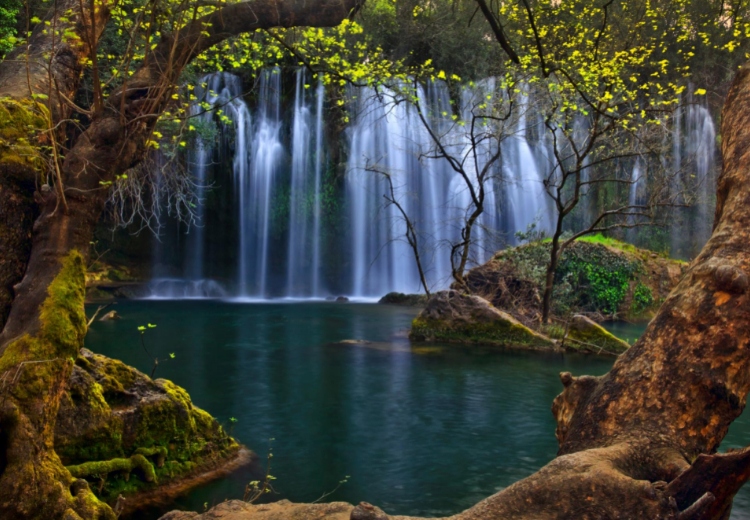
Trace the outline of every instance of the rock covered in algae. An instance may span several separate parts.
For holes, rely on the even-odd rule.
[[[186,390],[165,379],[152,380],[137,370],[119,361],[82,349],[71,375],[68,389],[62,398],[55,429],[55,451],[74,476],[89,480],[102,499],[112,501],[119,495],[152,490],[158,485],[214,469],[235,456],[241,448],[208,413],[194,406]]]
[[[428,296],[424,294],[407,294],[396,292],[391,292],[382,297],[378,302],[380,304],[384,304],[406,306],[424,306],[428,300]]]
[[[463,294],[455,290],[437,292],[429,299],[425,307],[413,321],[409,338],[414,341],[464,343],[469,344],[481,344],[531,349],[552,350],[557,348],[554,341],[530,329],[508,314],[496,308],[488,301],[478,296]]]
[[[569,322],[566,336],[564,341],[566,348],[570,350],[618,355],[627,350],[630,346],[628,343],[618,338],[589,318],[582,315],[574,315]]]

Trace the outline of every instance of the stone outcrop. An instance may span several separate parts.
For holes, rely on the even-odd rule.
[[[687,267],[686,263],[659,255],[610,238],[595,236],[578,240],[563,251],[556,274],[552,306],[552,314],[562,318],[575,314],[584,314],[599,320],[612,318],[639,321],[650,319],[669,293],[676,285]],[[529,326],[540,322],[546,268],[550,254],[550,242],[539,241],[500,251],[486,263],[467,272],[465,279],[470,292],[486,299]]]
[[[574,315],[569,322],[567,326],[567,332],[563,341],[565,348],[569,350],[593,353],[599,354],[602,353],[614,355],[618,355],[626,351],[630,346],[628,343],[618,338],[589,318],[582,315]]]
[[[193,512],[173,511],[163,516],[158,520],[306,520],[412,520],[412,517],[386,515],[380,508],[364,502],[356,506],[342,502],[315,504],[293,503],[287,500],[282,500],[274,503],[256,505],[237,500],[231,500],[222,503],[201,514]]]
[[[82,349],[76,362],[58,412],[54,437],[55,451],[74,477],[87,480],[94,491],[101,499],[113,503],[120,494],[152,493],[156,488],[213,471],[240,457],[248,459],[247,452],[241,453],[241,448],[208,413],[194,406],[185,390],[170,381],[162,379],[152,380],[143,373],[116,360]],[[137,498],[126,502],[135,507]]]
[[[441,342],[488,345],[541,350],[553,350],[557,348],[555,342],[545,336],[530,329],[507,313],[495,308],[490,302],[476,295],[466,295],[454,290],[437,292],[429,299],[424,310],[413,320],[410,339],[419,342]]]
[[[378,303],[383,304],[406,306],[424,306],[428,300],[428,296],[424,294],[407,294],[395,292],[391,292],[381,298]]]

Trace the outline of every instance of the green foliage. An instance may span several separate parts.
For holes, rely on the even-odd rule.
[[[595,236],[588,240],[578,240],[562,253],[555,276],[555,284],[553,296],[553,314],[563,316],[573,312],[589,312],[610,315],[616,313],[627,295],[630,283],[643,273],[643,266],[638,259],[643,253],[628,244],[600,236]],[[495,257],[495,261],[510,262],[518,278],[531,281],[537,286],[541,295],[545,284],[546,270],[549,261],[551,244],[548,239],[504,251]]]
[[[17,41],[16,34],[16,23],[20,8],[22,4],[19,0],[7,0],[4,5],[0,5],[0,59],[15,46]]]
[[[595,244],[599,244],[619,250],[631,253],[637,253],[639,250],[633,245],[616,239],[611,237],[605,236],[600,233],[592,235],[588,235],[578,238],[577,241]]]
[[[566,284],[574,289],[573,298],[577,300],[577,307],[594,312],[600,312],[606,315],[610,315],[616,313],[620,304],[626,296],[630,282],[638,271],[640,265],[621,255],[612,253],[602,248],[574,247],[565,251],[560,261],[556,275],[556,282]]]
[[[640,281],[635,287],[633,291],[633,298],[632,309],[634,313],[638,314],[646,310],[654,304],[654,298],[651,289]]]

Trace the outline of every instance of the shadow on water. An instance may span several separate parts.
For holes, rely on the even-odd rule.
[[[550,409],[552,399],[560,392],[559,371],[600,376],[610,368],[612,359],[589,356],[550,354],[434,345],[411,348],[405,336],[416,309],[362,304],[310,303],[240,304],[216,301],[141,301],[116,304],[122,320],[95,323],[86,339],[87,348],[122,360],[148,373],[152,363],[140,348],[137,326],[155,322],[146,339],[160,358],[168,358],[159,365],[156,376],[171,379],[188,390],[195,404],[208,411],[265,462],[272,437],[274,487],[278,493],[269,499],[287,498],[293,501],[314,501],[349,475],[349,480],[325,500],[369,501],[394,514],[435,516],[452,515],[537,470],[556,455],[555,424]],[[202,510],[226,499],[241,498],[246,484],[262,475],[263,469],[255,465],[201,487],[175,501],[169,509]],[[742,445],[750,426],[742,416],[729,432],[726,445]],[[750,502],[744,493],[738,498],[735,519],[749,518]],[[162,509],[138,513],[141,519],[157,518]]]

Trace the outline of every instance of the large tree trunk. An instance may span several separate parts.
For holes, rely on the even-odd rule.
[[[80,64],[91,57],[92,46],[60,40],[59,34],[66,30],[89,36],[95,47],[111,14],[105,1],[98,5],[92,22],[90,3],[77,0],[58,0],[57,5],[34,30],[27,46],[16,47],[0,64],[0,97],[26,101],[24,106],[33,113],[37,130],[44,130],[70,117],[73,108],[66,100],[74,99],[80,83],[83,68]],[[47,172],[42,170],[40,162],[24,160],[12,149],[18,146],[21,128],[16,128],[12,134],[5,134],[7,150],[0,146],[0,249],[3,253],[0,263],[0,331],[5,325],[15,293],[14,287],[22,280],[31,252],[32,224],[40,212],[32,196],[37,188],[46,182]],[[19,108],[9,105],[0,108],[11,117],[0,118],[4,128],[23,123]],[[46,120],[31,101],[33,95],[47,96],[38,100],[49,112],[50,119]],[[54,134],[60,138],[64,135],[64,122]],[[40,136],[44,143],[49,144],[51,140],[49,134]]]
[[[85,258],[107,195],[102,185],[139,162],[146,152],[146,143],[161,112],[167,107],[183,67],[200,52],[233,35],[258,29],[302,25],[332,26],[339,23],[360,5],[358,0],[324,0],[316,3],[303,0],[264,0],[227,5],[173,35],[164,37],[126,87],[112,94],[104,106],[94,114],[93,122],[71,145],[58,171],[42,177],[56,179],[52,187],[40,185],[38,171],[28,163],[12,178],[9,174],[20,162],[0,149],[0,248],[5,256],[0,267],[10,266],[0,278],[0,318],[8,315],[0,340],[0,519],[80,519],[115,518],[110,508],[96,499],[84,481],[73,479],[54,452],[53,433],[59,403],[85,335],[86,325],[83,310]],[[29,98],[33,92],[47,94],[52,126],[70,113],[67,99],[75,98],[86,48],[55,48],[51,77],[33,60],[20,68],[17,60],[0,63],[0,97]],[[47,36],[38,31],[32,39],[31,57],[40,56],[54,46]],[[97,5],[97,34],[92,37],[97,41],[108,15],[105,3]],[[82,38],[86,36],[88,13],[80,17],[67,15]],[[71,2],[62,0],[56,4],[62,11],[54,12],[47,18],[56,19]],[[18,60],[26,60],[24,53],[11,55]],[[83,3],[73,0],[72,12]],[[32,230],[30,225],[38,211]]]

